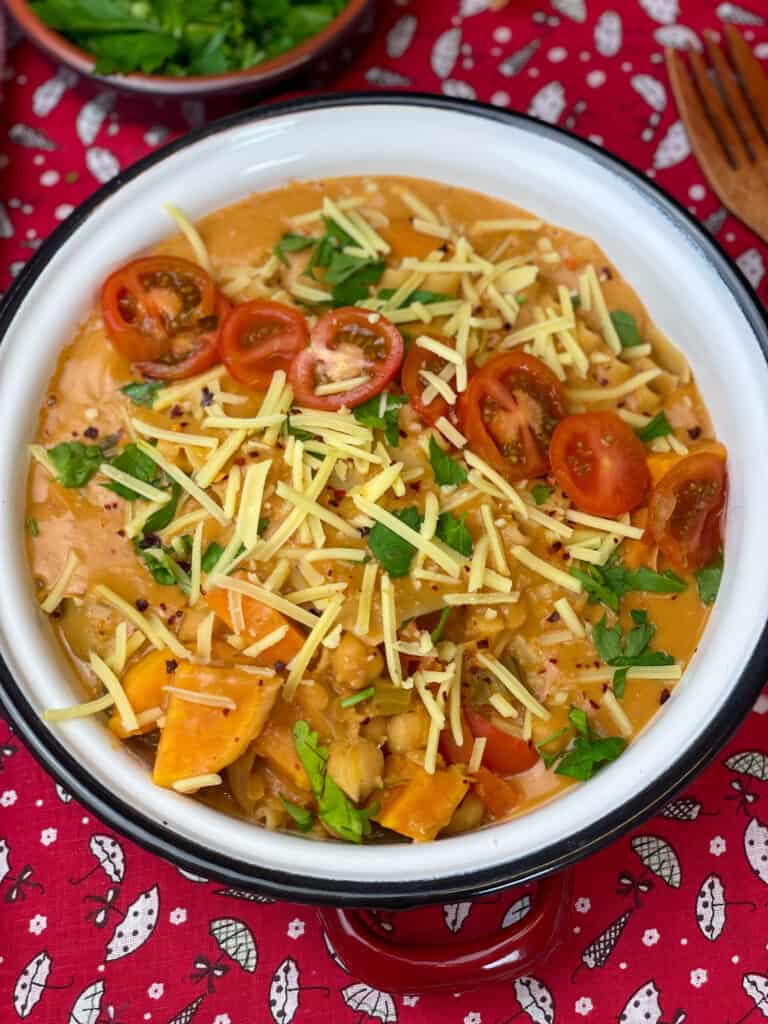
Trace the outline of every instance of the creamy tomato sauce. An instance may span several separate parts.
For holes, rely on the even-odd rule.
[[[263,313],[223,348],[227,302],[203,310],[190,340],[180,324],[178,280],[187,282],[187,306],[203,299],[190,278],[137,277],[177,311],[165,368],[211,342],[211,364],[203,373],[133,393],[161,372],[132,364],[125,339],[146,324],[125,281],[108,324],[98,303],[62,352],[42,403],[28,483],[27,536],[30,571],[87,700],[118,691],[118,701],[105,712],[118,742],[129,741],[154,770],[155,781],[271,828],[299,829],[314,837],[431,839],[525,812],[612,761],[669,698],[696,648],[716,589],[725,459],[684,357],[653,324],[642,302],[597,244],[494,198],[430,181],[375,176],[292,184],[212,212],[191,231],[167,239],[154,254],[208,265],[218,295],[235,306],[267,301],[298,310],[310,383],[266,360],[272,394],[242,382],[255,347],[285,336]],[[332,306],[363,309],[363,327],[346,324],[321,347],[318,334]],[[145,526],[171,496],[174,511],[157,530]],[[585,434],[599,411],[614,417]]]

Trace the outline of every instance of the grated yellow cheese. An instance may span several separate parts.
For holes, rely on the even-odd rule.
[[[560,616],[561,620],[574,636],[578,638],[583,638],[586,634],[585,627],[570,604],[566,597],[562,597],[555,602],[554,606]]]
[[[516,590],[508,593],[447,593],[442,596],[446,605],[453,607],[476,605],[491,605],[517,603],[520,595]]]
[[[425,556],[431,559],[450,575],[455,577],[459,575],[460,562],[455,552],[434,541],[424,539],[420,533],[403,523],[391,513],[381,508],[377,505],[358,496],[354,496],[354,503],[363,514],[387,527],[408,542],[419,551],[423,552]]]
[[[500,693],[493,693],[489,698],[489,702],[500,715],[504,718],[518,718],[518,713],[511,703]]]
[[[239,466],[235,464],[231,467],[227,478],[227,482],[223,504],[223,511],[231,520],[235,514],[238,495],[240,491],[242,480],[242,474]]]
[[[518,231],[539,231],[542,226],[542,221],[536,218],[502,218],[496,219],[477,220],[472,226],[470,234],[476,235],[501,231],[507,232]]]
[[[277,495],[292,504],[295,510],[304,511],[306,515],[311,515],[333,527],[342,535],[355,539],[359,539],[359,532],[338,514],[324,507],[316,501],[290,487],[281,481],[277,486]]]
[[[199,624],[196,633],[196,650],[197,658],[206,663],[210,661],[212,650],[212,641],[213,629],[216,617],[214,612],[210,612]]]
[[[297,604],[302,604],[315,602],[332,596],[337,593],[346,589],[348,584],[344,581],[337,581],[339,582],[328,583],[299,590],[283,595],[285,599]]]
[[[529,506],[528,510],[529,518],[552,533],[564,539],[570,539],[573,534],[573,529],[553,516],[547,514],[534,507]]]
[[[631,736],[633,732],[632,724],[616,697],[612,689],[606,689],[602,697],[601,704],[610,715],[622,736],[627,737]]]
[[[481,767],[487,741],[487,737],[482,736],[474,738],[473,746],[468,765],[468,772],[473,775]]]
[[[615,327],[608,312],[602,289],[593,265],[591,263],[586,270],[594,307],[599,320],[604,340],[613,353],[618,355],[623,349]]]
[[[192,512],[187,513],[173,520],[164,530],[160,531],[159,535],[164,541],[178,535],[186,532],[189,528],[194,526],[208,518],[208,512],[204,509],[198,509]]]
[[[281,641],[288,633],[289,629],[288,625],[284,624],[273,630],[260,639],[244,649],[242,653],[246,656],[256,658],[270,648]]]
[[[222,525],[226,525],[229,521],[222,509],[203,489],[184,472],[158,452],[154,447],[143,441],[137,441],[138,449],[150,457],[171,479],[176,481],[193,499]]]
[[[152,624],[147,617],[137,610],[133,605],[126,601],[105,585],[100,584],[95,587],[93,592],[104,600],[118,611],[139,630],[143,633],[155,648],[161,648],[162,644]]]
[[[672,665],[644,667],[632,667],[627,669],[627,679],[662,680],[678,680],[682,674],[682,666],[678,664]],[[613,682],[614,674],[618,669],[607,667],[590,670],[585,670],[574,673],[574,681],[581,684]]]
[[[72,549],[70,549],[61,572],[55,583],[41,604],[41,610],[48,614],[54,612],[63,598],[75,572],[80,564],[79,560]]]
[[[199,789],[219,785],[222,781],[222,777],[216,773],[209,773],[201,775],[178,780],[172,783],[172,788],[176,791],[182,794],[191,794],[197,792]]]
[[[218,444],[217,439],[211,436],[174,431],[161,428],[133,416],[130,421],[135,431],[145,437],[163,440],[176,445],[209,448],[216,448]]]
[[[652,355],[652,347],[650,343],[646,343],[630,347],[624,348],[621,354],[624,360],[632,361]]]
[[[161,507],[170,500],[171,494],[161,490],[107,463],[103,463],[99,468],[100,474],[140,495],[149,501],[157,503]]]
[[[152,628],[162,644],[166,646],[173,652],[174,656],[182,660],[186,660],[191,658],[191,654],[181,643],[178,638],[165,624],[159,617],[152,613],[150,619]]]
[[[390,678],[394,685],[403,685],[400,659],[396,648],[397,638],[397,622],[394,589],[391,579],[388,574],[382,573],[380,586],[383,640],[385,648],[385,658]]]
[[[574,322],[564,317],[553,317],[532,324],[505,336],[500,348],[504,349],[520,345],[526,342],[535,340],[540,335],[546,336],[572,327]]]
[[[232,431],[223,443],[212,452],[195,475],[195,482],[199,487],[204,489],[210,486],[229,461],[235,454],[242,444],[246,437],[246,429],[237,429]]]
[[[523,519],[527,519],[529,515],[528,509],[517,491],[494,469],[472,451],[464,451],[464,457],[466,462],[494,485],[514,507],[516,513]]]
[[[550,713],[504,665],[495,657],[478,651],[477,658],[479,663],[495,676],[498,681],[526,708],[534,715],[543,720],[549,719]]]
[[[641,539],[644,533],[643,529],[615,520],[584,513],[574,509],[568,509],[565,516],[572,522],[600,531],[605,531],[632,539]]]
[[[623,382],[619,385],[585,389],[568,389],[567,394],[571,401],[587,403],[601,401],[610,401],[621,398],[648,384],[662,373],[661,368],[653,368],[641,372]]]
[[[505,575],[509,573],[509,569],[500,535],[494,521],[490,506],[485,502],[480,508],[483,525],[489,541],[489,553],[491,562],[495,570],[499,573]]]
[[[237,535],[248,550],[254,547],[259,537],[259,524],[266,482],[272,465],[272,459],[249,465],[246,471],[236,523],[236,531]]]
[[[93,700],[61,708],[53,708],[44,710],[42,716],[45,721],[55,722],[87,717],[108,709],[114,705],[114,697],[109,692]]]
[[[118,676],[123,672],[127,658],[128,640],[127,624],[124,620],[118,623],[115,632],[113,653],[105,660],[109,666]]]
[[[230,591],[235,591],[252,598],[280,612],[287,617],[295,620],[308,627],[313,627],[317,621],[317,617],[275,593],[266,587],[248,582],[244,580],[218,575],[209,577],[209,582],[212,587],[218,587]],[[290,562],[287,568],[290,572]]]
[[[132,732],[138,729],[138,724],[136,716],[119,679],[97,653],[91,652],[89,658],[91,668],[104,685],[113,700],[123,726],[126,731]]]
[[[162,685],[162,690],[167,693],[178,697],[185,702],[190,703],[217,708],[224,708],[230,710],[236,710],[237,706],[236,702],[227,696],[223,695],[204,693],[190,690],[170,684]]]
[[[625,409],[618,410],[618,415],[631,426],[637,428],[641,428],[647,425],[650,421],[651,417],[646,415],[635,413]]]
[[[201,391],[203,387],[208,386],[221,379],[226,373],[226,368],[222,363],[195,377],[190,378],[179,384],[166,387],[160,390],[155,396],[152,409],[156,411],[161,411],[179,403]]]
[[[489,539],[487,535],[483,535],[475,544],[471,564],[467,587],[469,592],[475,592],[479,590],[483,582],[488,554],[489,548]]]
[[[412,228],[418,233],[446,240],[450,239],[452,234],[451,228],[447,225],[443,225],[418,217],[414,217],[412,221]]]
[[[445,416],[441,416],[437,420],[434,425],[445,438],[455,447],[461,449],[468,443],[464,436]]]
[[[322,207],[303,214],[290,217],[289,219],[293,225],[299,226],[321,222],[326,213]],[[337,200],[337,206],[342,210],[348,210],[364,205],[366,201],[365,197],[344,197]]]
[[[354,389],[367,382],[369,379],[368,375],[358,375],[358,376],[324,384],[317,385],[313,392],[318,396],[325,396],[345,393]]]
[[[167,203],[164,208],[180,230],[187,240],[192,250],[195,262],[201,266],[209,275],[214,276],[214,270],[208,250],[198,230],[183,212],[174,205]]]
[[[579,580],[535,555],[526,548],[520,545],[514,545],[511,551],[512,556],[523,565],[547,579],[572,592],[579,593],[583,590]]]
[[[377,562],[368,562],[364,568],[359,601],[355,625],[355,632],[359,635],[367,635],[369,631],[374,589],[378,568]]]
[[[289,673],[283,688],[283,695],[286,700],[292,700],[298,685],[301,680],[310,661],[322,641],[335,623],[343,603],[343,599],[338,595],[332,599],[320,617],[316,621],[311,631],[305,640],[301,648],[289,664]]]

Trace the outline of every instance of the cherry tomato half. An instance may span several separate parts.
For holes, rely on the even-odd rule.
[[[540,360],[526,353],[517,351],[493,356],[472,377],[459,413],[464,431],[474,450],[494,468],[513,481],[546,475],[549,470],[548,449],[553,430],[566,413],[564,393],[558,380]]]
[[[716,554],[721,544],[721,524],[727,490],[726,459],[712,452],[700,452],[685,457],[661,478],[651,495],[648,514],[648,530],[666,557],[679,569],[685,571],[695,570],[709,563]]]
[[[402,338],[396,327],[380,314],[372,323],[372,312],[356,307],[343,307],[329,312],[320,317],[311,332],[310,346],[297,354],[290,367],[289,380],[297,403],[314,409],[337,410],[343,407],[354,408],[382,391],[397,373],[403,358],[404,347]],[[329,394],[317,393],[317,389],[359,377],[366,379],[350,389]]]
[[[401,373],[402,387],[413,409],[426,423],[433,425],[442,417],[449,413],[449,403],[438,393],[430,403],[423,402],[423,393],[428,385],[421,376],[422,369],[438,374],[445,364],[440,358],[433,353],[411,342],[406,354]]]
[[[503,775],[515,774],[526,771],[538,761],[539,756],[534,747],[522,739],[497,728],[491,721],[478,711],[469,706],[465,706],[462,713],[462,723],[463,743],[459,747],[455,742],[449,729],[444,730],[440,738],[440,751],[447,761],[454,764],[468,764],[471,755],[474,737],[486,737],[486,743],[482,763],[488,768]]]
[[[180,380],[205,372],[219,360],[219,343],[221,325],[233,306],[227,298],[219,294],[216,300],[215,314],[209,318],[210,330],[202,331],[204,324],[201,320],[199,326],[201,333],[179,335],[173,338],[170,351],[161,359],[146,362],[140,361],[133,365],[145,377],[168,380]]]
[[[106,332],[117,349],[134,363],[161,363],[164,369],[158,376],[173,378],[185,376],[198,371],[194,354],[204,358],[215,354],[215,343],[218,333],[217,293],[212,279],[202,268],[187,260],[169,256],[157,256],[137,259],[120,268],[108,277],[101,289],[101,306]]]
[[[633,510],[641,504],[650,487],[650,476],[646,461],[646,450],[631,428],[612,410],[570,415],[555,428],[550,448],[552,470],[559,485],[581,511],[602,516],[617,516]]]
[[[234,307],[222,326],[219,347],[221,357],[232,377],[250,388],[265,390],[269,387],[273,373],[278,370],[288,370],[295,355],[308,345],[309,333],[305,317],[298,309],[276,302],[255,300]]]

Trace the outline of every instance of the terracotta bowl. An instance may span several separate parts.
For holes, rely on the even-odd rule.
[[[376,0],[349,0],[348,5],[326,28],[290,51],[248,69],[216,75],[182,77],[136,73],[106,76],[94,75],[95,58],[78,47],[39,19],[25,0],[6,0],[7,9],[25,33],[44,51],[56,60],[83,75],[88,75],[125,90],[147,94],[183,97],[202,94],[213,95],[265,92],[299,73],[312,71],[315,86],[338,71],[350,61],[361,41],[373,30]]]

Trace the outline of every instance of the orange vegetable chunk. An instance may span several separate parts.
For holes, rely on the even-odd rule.
[[[305,639],[302,631],[278,611],[252,598],[242,595],[242,609],[246,632],[254,641],[259,640],[283,625],[288,626],[288,632],[280,641],[265,650],[259,657],[264,664],[271,664],[277,661],[287,664],[300,650]],[[209,592],[206,599],[209,607],[227,624],[230,629],[234,629],[229,607],[228,590],[217,588]]]
[[[165,705],[165,696],[162,687],[166,684],[172,682],[172,677],[167,671],[167,663],[174,660],[174,654],[168,649],[152,651],[128,669],[122,681],[123,688],[134,711],[137,715],[152,708]],[[108,723],[110,730],[121,739],[149,732],[158,727],[153,721],[132,732],[126,730],[118,712],[114,709]]]
[[[516,807],[519,801],[519,792],[516,786],[497,775],[486,768],[480,767],[475,774],[474,791],[483,803],[492,818],[499,819],[507,817]]]
[[[394,755],[387,759],[385,770],[385,785],[390,784],[393,788],[383,790],[380,810],[373,818],[383,826],[420,842],[432,840],[450,821],[456,808],[467,793],[469,783],[459,768],[438,769],[431,775],[405,755]]]
[[[174,694],[170,694],[153,773],[153,781],[159,786],[170,786],[178,780],[211,773],[217,773],[237,759],[262,730],[271,712],[283,681],[280,676],[264,677],[236,666],[204,666],[181,661],[171,679],[171,685],[201,694],[230,697],[236,705],[235,709],[216,707],[194,703]]]

